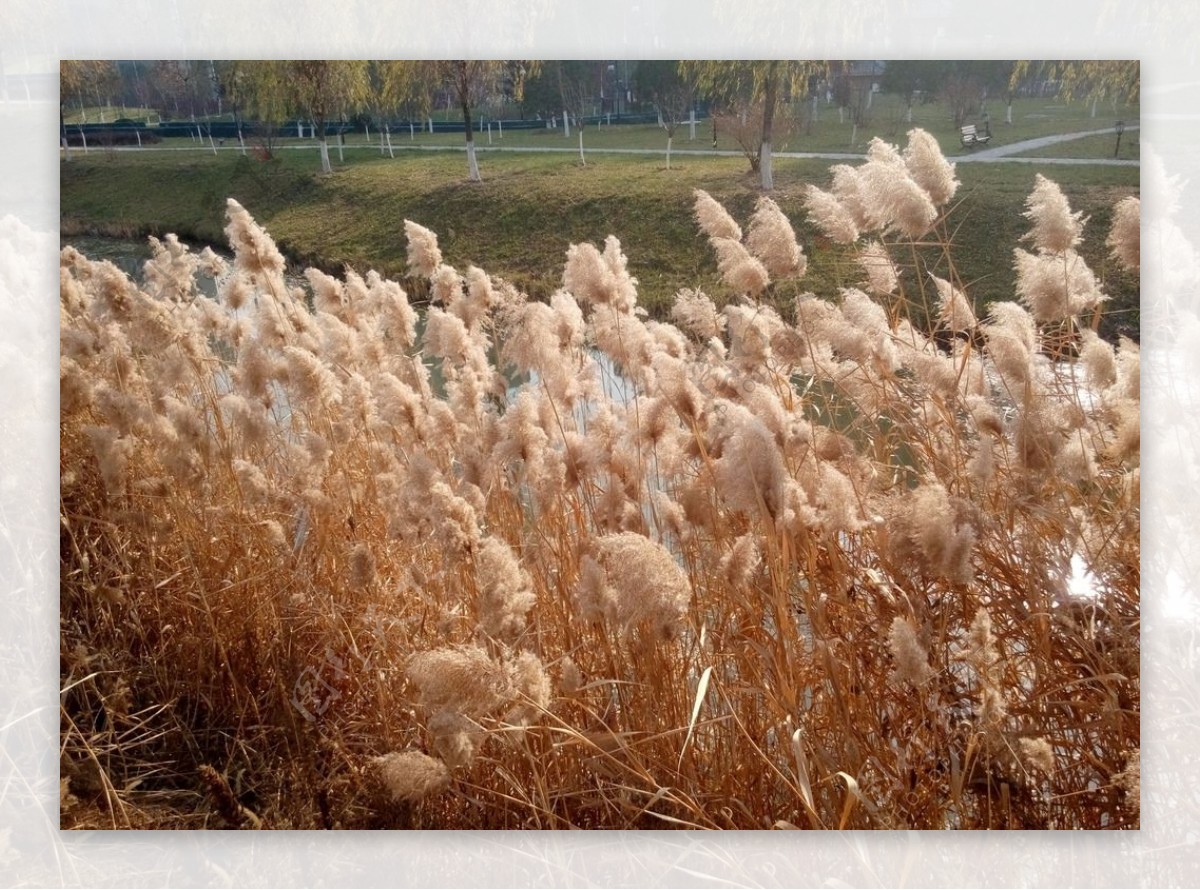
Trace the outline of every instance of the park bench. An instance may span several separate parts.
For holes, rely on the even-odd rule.
[[[973,124],[960,127],[961,140],[964,147],[972,148],[976,145],[982,145],[987,143],[991,137],[990,133],[980,134],[977,130],[976,125]]]

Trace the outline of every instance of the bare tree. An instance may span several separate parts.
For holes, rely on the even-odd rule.
[[[595,81],[594,63],[580,61],[560,61],[555,63],[559,91],[564,117],[564,134],[570,136],[568,117],[574,118],[578,131],[579,154],[581,165],[587,166],[583,148],[584,128],[581,119],[585,116],[594,97],[592,86]]]
[[[678,126],[692,110],[697,88],[694,73],[674,61],[642,61],[637,69],[636,76],[639,92],[650,98],[658,111],[667,135],[666,168],[670,170],[673,136]]]

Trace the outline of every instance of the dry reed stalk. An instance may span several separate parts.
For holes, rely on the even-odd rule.
[[[718,306],[698,290],[680,290],[672,316],[685,330],[644,317],[619,241],[570,247],[560,292],[541,305],[472,267],[463,275],[445,263],[433,233],[409,222],[410,266],[434,300],[421,337],[405,290],[377,276],[308,274],[315,310],[289,285],[275,244],[238,204],[228,206],[232,264],[159,240],[143,286],[67,248],[62,255],[61,385],[64,825],[144,826],[169,802],[171,825],[195,819],[197,771],[231,821],[248,819],[231,801],[273,827],[1072,827],[1135,827],[1139,728],[1139,354],[1135,343],[1105,344],[1079,316],[1102,304],[1088,269],[1074,269],[1078,216],[1042,181],[1029,201],[1035,248],[1021,282],[1024,302],[994,304],[980,324],[954,270],[946,220],[958,183],[930,137],[915,130],[906,151],[875,143],[864,166],[835,168],[831,192],[809,189],[806,209],[831,238],[854,246],[869,288],[800,299],[789,316],[753,299]],[[771,297],[769,278],[803,273],[804,258],[782,207],[764,201],[743,230],[712,197],[697,193],[696,213],[735,292]],[[1137,264],[1133,203],[1122,203],[1109,244],[1122,263]],[[946,277],[928,284],[918,252],[933,250],[947,263]],[[216,276],[217,301],[198,295],[197,278]]]

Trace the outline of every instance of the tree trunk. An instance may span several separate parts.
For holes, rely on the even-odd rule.
[[[410,120],[409,124],[410,132],[410,141],[415,141],[415,128],[414,123]]]
[[[476,158],[475,147],[469,103],[464,96],[461,103],[465,128],[465,134],[467,151],[469,181],[479,182],[481,179]]]
[[[666,169],[669,170],[671,169],[671,161],[672,139],[673,137],[669,134],[668,136],[666,158]]]
[[[1006,111],[1006,123],[1010,125],[1012,124],[1012,103],[1013,102],[1009,101]]]
[[[564,128],[564,138],[570,138],[570,124],[569,117],[568,113],[564,110],[564,116],[563,120]]]
[[[583,139],[584,131],[582,127],[578,127],[579,154],[582,166],[586,166],[586,161],[583,148]]]
[[[394,159],[394,152],[390,137],[390,127],[385,127],[385,136],[387,147],[388,152],[390,158]]]
[[[323,173],[328,174],[332,173],[332,169],[329,157],[327,139],[324,119],[318,122],[314,122],[314,132],[319,131],[320,150],[321,164]]]
[[[339,163],[344,164],[344,133],[339,129],[338,138],[338,143]]]
[[[62,108],[60,104],[60,128],[62,145],[64,153],[64,160],[70,161],[71,157],[68,137],[65,125],[65,120]]]
[[[696,123],[695,112],[694,108],[689,111],[689,141],[695,141],[695,131]]]
[[[778,84],[775,71],[771,70],[767,75],[764,86],[764,98],[762,139],[760,149],[760,165],[761,185],[764,192],[773,189],[773,177],[771,151],[771,147],[773,135],[773,123],[777,98]]]

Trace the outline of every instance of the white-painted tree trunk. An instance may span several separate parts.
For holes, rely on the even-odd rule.
[[[911,104],[907,106],[906,115],[906,123],[912,124],[912,108]]]
[[[415,141],[415,127],[411,119],[409,123],[410,133],[410,141]]]
[[[854,122],[852,129],[852,134],[849,146],[852,150],[854,148],[856,140],[857,134],[857,122]]]
[[[1012,105],[1013,104],[1009,103],[1006,110],[1006,123],[1010,125],[1012,124]]]
[[[479,170],[476,157],[475,145],[473,140],[467,141],[467,150],[469,173],[469,180],[476,182],[481,181]]]
[[[489,122],[487,126],[488,144],[492,146],[492,132],[491,123]]]
[[[873,91],[868,91],[867,101],[866,108],[869,109],[871,108],[874,94]]]
[[[498,130],[498,138],[503,139],[503,134],[502,121],[498,120],[497,122]]]
[[[210,127],[208,135],[211,149],[216,156],[218,154],[217,149],[214,142],[211,131],[211,127]]]
[[[339,163],[344,164],[344,136],[339,132],[338,145]]]
[[[369,124],[364,121],[364,126],[366,142],[369,144],[370,140]]]
[[[303,124],[299,121],[297,121],[297,138],[302,139],[304,138],[304,133]]]
[[[246,156],[247,153],[242,131],[240,127],[238,129],[238,137],[242,155]]]
[[[763,142],[761,146],[760,155],[760,162],[761,184],[764,191],[773,190],[772,148],[770,142]]]
[[[839,105],[839,124],[844,124],[844,108]]]
[[[390,127],[385,127],[385,138],[388,152],[390,158],[394,159],[394,152],[390,137]]]
[[[658,126],[661,128],[665,128],[665,126],[662,115],[661,110],[657,112],[657,116]]]
[[[434,133],[434,124],[431,116],[428,120],[429,133],[432,134]]]
[[[579,152],[580,160],[582,166],[586,166],[586,161],[583,146],[583,139],[584,131],[582,127],[577,127],[578,134]]]
[[[1098,101],[1098,97],[1093,98],[1090,115],[1093,119],[1096,117]]]
[[[570,124],[569,117],[566,111],[564,111],[564,116],[563,120],[564,128],[564,138],[570,138]]]
[[[135,129],[135,135],[137,138],[138,147],[141,148],[142,146],[142,142],[140,134],[140,130]]]
[[[323,137],[320,141],[320,155],[322,172],[329,175],[332,171],[328,150],[327,139]]]
[[[81,126],[80,132],[82,143],[85,155],[89,153],[89,148],[86,136],[86,133]]]
[[[689,141],[695,141],[695,129],[696,125],[695,110],[691,109],[689,113]]]
[[[671,158],[672,142],[672,138],[669,134],[667,143],[666,162],[666,169],[669,170],[671,169]]]

